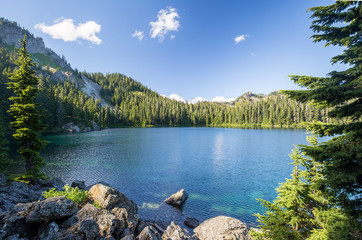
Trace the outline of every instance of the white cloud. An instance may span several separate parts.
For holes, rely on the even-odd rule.
[[[152,21],[150,22],[151,28],[150,32],[151,38],[156,38],[158,37],[161,43],[164,39],[165,35],[170,31],[177,31],[180,26],[180,24],[178,20],[179,16],[177,12],[177,9],[169,7],[165,9],[161,9],[158,13],[157,17],[157,21],[153,22]]]
[[[101,31],[101,26],[94,21],[89,21],[75,25],[73,19],[65,19],[61,18],[57,19],[53,25],[47,25],[44,23],[36,24],[34,28],[38,29],[55,39],[60,39],[66,42],[72,42],[81,39],[89,41],[94,44],[99,45],[102,41],[95,35]]]
[[[230,98],[228,99],[222,96],[218,96],[214,97],[211,101],[212,102],[230,102],[235,100],[235,98]]]
[[[145,32],[141,31],[136,30],[132,35],[132,37],[136,37],[141,41],[142,41],[144,37],[144,33]]]
[[[234,38],[234,40],[235,44],[237,44],[242,41],[245,41],[247,39],[245,38],[249,36],[247,35],[240,35]]]
[[[176,36],[172,34],[171,36],[170,34],[170,38],[172,41],[175,37]]]
[[[168,98],[183,102],[186,102],[184,98],[174,93],[169,96],[168,97]]]
[[[202,97],[196,97],[190,101],[188,102],[194,104],[199,102],[208,101],[208,100]]]

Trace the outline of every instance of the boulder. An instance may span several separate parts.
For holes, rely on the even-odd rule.
[[[4,217],[1,222],[1,224],[3,227],[2,231],[5,232],[4,237],[4,238],[9,235],[14,235],[18,234],[22,236],[26,236],[29,230],[30,226],[30,224],[26,221],[26,217],[25,213],[29,208],[31,205],[31,203],[20,203],[16,205],[4,216]]]
[[[76,180],[71,183],[71,187],[76,188],[74,187],[78,187],[80,189],[84,189],[86,188],[85,183],[85,181],[82,181]]]
[[[52,188],[56,188],[58,190],[62,190],[62,188],[63,188],[65,184],[63,180],[60,178],[52,178],[54,179],[47,180],[42,183],[43,186],[45,187]]]
[[[71,216],[76,213],[78,209],[76,204],[72,200],[68,199],[63,196],[56,196],[58,197],[53,197],[45,200],[31,203],[30,207],[26,211],[26,221],[32,223],[49,221]]]
[[[94,219],[95,216],[101,212],[102,211],[98,209],[93,205],[89,203],[88,203],[82,207],[77,213],[75,216],[76,216],[79,221],[81,221],[89,219]]]
[[[106,210],[111,210],[116,207],[123,208],[125,208],[129,216],[130,215],[135,215],[138,213],[138,209],[136,204],[131,200],[130,200],[123,194],[116,190],[115,189],[103,184],[98,183],[90,188],[88,192],[89,197],[103,208],[108,209]]]
[[[128,235],[120,239],[123,240],[135,240],[135,238],[133,234],[129,235]]]
[[[214,218],[209,219],[200,224],[197,228],[194,229],[194,235],[201,240],[227,239],[244,240],[251,240],[251,238],[248,234],[248,230],[246,224],[237,219],[229,217],[223,216],[219,216]]]
[[[161,235],[157,230],[157,229],[152,226],[146,226],[142,231],[137,237],[136,239],[139,240],[162,240],[162,236]]]
[[[55,239],[82,239],[93,240],[98,239],[100,238],[98,225],[95,220],[91,219],[89,219],[78,223],[67,231],[64,235],[64,232],[61,236],[57,236]]]
[[[188,227],[192,228],[196,228],[199,224],[199,220],[195,218],[187,217],[185,221],[184,220],[184,224]]]
[[[123,220],[117,219],[117,217],[113,214],[107,210],[101,210],[95,217],[95,219],[99,227],[99,229],[100,235],[106,238],[112,236],[112,235],[115,230],[119,230],[119,232],[122,232],[126,227],[125,222],[124,224]]]
[[[163,234],[162,237],[162,239],[169,240],[189,240],[194,239],[191,235],[186,229],[182,229],[181,227],[177,225],[173,222],[171,222],[171,223],[167,228]]]
[[[54,235],[59,231],[59,226],[54,222],[50,222],[52,223],[47,224],[40,228],[38,236],[39,236],[39,240],[50,240],[54,239]]]
[[[165,199],[165,202],[170,205],[178,207],[181,207],[185,201],[186,201],[188,197],[188,193],[183,189],[181,189],[181,190],[174,194],[169,197],[170,198]]]
[[[0,220],[18,203],[25,203],[35,201],[42,198],[41,191],[35,191],[29,187],[26,183],[21,182],[17,182],[13,181],[15,182],[11,182],[9,186],[0,186]]]

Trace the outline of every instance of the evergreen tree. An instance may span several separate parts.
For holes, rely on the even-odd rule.
[[[14,119],[11,123],[12,127],[15,129],[14,138],[19,141],[20,147],[18,151],[23,159],[25,160],[26,168],[26,173],[22,179],[33,180],[46,177],[41,171],[41,167],[45,164],[43,159],[38,152],[46,145],[46,141],[40,138],[42,129],[43,131],[46,126],[41,121],[42,117],[39,108],[39,104],[34,103],[34,100],[38,92],[38,86],[39,78],[35,75],[36,71],[32,68],[36,66],[27,51],[26,42],[26,36],[25,36],[20,42],[21,48],[17,48],[18,57],[15,61],[18,67],[10,75],[8,84],[8,88],[13,90],[15,94],[8,99],[14,103],[10,107],[9,111]]]
[[[351,223],[347,215],[339,208],[332,204],[330,190],[325,188],[325,178],[323,174],[323,166],[308,156],[297,147],[296,147],[290,156],[293,160],[294,169],[290,179],[288,179],[277,188],[278,196],[272,203],[265,200],[259,200],[266,209],[265,215],[256,214],[260,223],[261,231],[252,230],[251,235],[256,239],[340,239],[352,239],[351,230],[352,232]],[[307,139],[313,147],[319,146],[315,135]]]
[[[324,173],[339,205],[356,219],[362,219],[361,209],[362,183],[362,124],[361,120],[362,106],[362,78],[361,74],[362,68],[362,1],[337,1],[332,5],[311,8],[313,21],[311,28],[316,34],[312,36],[315,42],[326,41],[326,46],[333,45],[344,47],[343,53],[332,58],[331,62],[348,64],[348,69],[341,71],[332,71],[326,77],[292,76],[292,80],[300,86],[307,88],[307,90],[283,91],[293,99],[303,102],[310,102],[321,108],[330,108],[328,116],[343,120],[343,124],[310,124],[309,129],[314,130],[321,136],[336,136],[329,141],[316,146],[303,146],[303,151],[320,163],[324,165]]]

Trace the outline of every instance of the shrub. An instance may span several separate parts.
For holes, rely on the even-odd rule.
[[[49,198],[57,196],[63,196],[71,200],[77,204],[80,204],[86,201],[88,197],[88,192],[83,190],[81,190],[77,187],[73,188],[68,185],[66,185],[63,187],[64,191],[58,191],[54,188],[53,188],[48,191],[43,192],[43,196],[46,198]]]

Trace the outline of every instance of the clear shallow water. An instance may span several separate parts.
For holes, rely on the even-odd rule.
[[[79,134],[57,135],[47,136],[46,139],[51,142],[42,153],[47,163],[45,171],[50,177],[60,177],[68,183],[76,179],[85,180],[87,185],[93,184],[100,181],[104,181],[125,194],[140,207],[140,215],[145,218],[155,218],[158,214],[157,207],[168,196],[183,188],[188,191],[189,197],[183,209],[184,215],[198,218],[200,221],[220,215],[225,215],[237,218],[251,225],[255,224],[254,213],[263,211],[262,207],[256,202],[255,198],[262,198],[268,200],[273,200],[276,194],[274,189],[290,175],[292,166],[288,164],[292,161],[289,157],[294,144],[305,144],[305,131],[298,129],[294,130],[286,129],[240,129],[218,128],[128,128],[124,129],[113,129]]]

